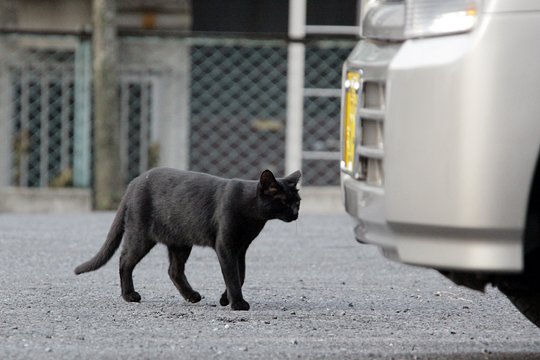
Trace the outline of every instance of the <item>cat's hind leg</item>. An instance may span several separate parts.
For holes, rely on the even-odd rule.
[[[193,303],[199,302],[202,298],[200,294],[191,287],[185,275],[185,264],[191,252],[192,248],[191,246],[184,246],[180,247],[174,246],[168,246],[170,264],[169,267],[169,275],[174,285],[179,291],[186,301]]]
[[[134,288],[132,275],[135,267],[146,254],[154,247],[155,243],[142,235],[135,235],[125,232],[123,248],[120,258],[120,277],[122,296],[127,302],[140,302],[141,298],[140,294],[135,291]]]

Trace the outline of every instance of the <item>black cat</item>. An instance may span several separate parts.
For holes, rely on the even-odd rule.
[[[216,250],[227,290],[221,295],[220,304],[225,306],[230,303],[233,310],[249,310],[249,304],[244,300],[241,289],[245,279],[245,254],[250,244],[263,228],[267,220],[278,219],[288,222],[297,220],[300,202],[297,185],[302,173],[297,171],[285,178],[276,179],[270,170],[265,170],[258,181],[220,178],[207,174],[163,168],[155,168],[141,175],[130,183],[123,197],[105,243],[95,256],[75,269],[76,274],[92,271],[101,267],[111,258],[123,239],[124,243],[120,259],[120,277],[122,296],[126,301],[138,302],[142,299],[134,289],[132,275],[135,266],[159,241],[168,247],[170,264],[169,276],[185,300],[195,303],[201,300],[200,294],[192,289],[184,273],[184,266],[194,245],[211,247]]]

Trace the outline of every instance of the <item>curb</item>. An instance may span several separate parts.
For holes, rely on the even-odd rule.
[[[300,213],[319,214],[336,214],[345,213],[344,207],[341,200],[341,196],[340,187],[336,186],[312,187],[302,187],[299,192],[302,199],[300,207]]]
[[[34,188],[12,187],[0,187],[0,213],[12,212],[17,213],[60,213],[83,212],[90,212],[92,209],[92,194],[90,189],[68,188]]]
[[[0,213],[55,213],[88,212],[92,211],[92,193],[91,189],[70,188],[31,188],[9,187],[0,187]],[[341,200],[340,187],[304,187],[299,191],[302,198],[300,213],[319,214],[329,213],[332,214],[345,213]]]

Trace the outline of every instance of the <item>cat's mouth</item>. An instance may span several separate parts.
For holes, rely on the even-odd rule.
[[[280,220],[284,221],[285,222],[290,222],[294,221],[298,219],[298,214],[293,215],[280,218]]]

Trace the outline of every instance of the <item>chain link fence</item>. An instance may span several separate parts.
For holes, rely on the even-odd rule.
[[[284,174],[287,91],[287,43],[283,40],[188,38],[184,39],[131,37],[120,39],[119,90],[121,129],[120,143],[122,163],[119,173],[128,181],[147,169],[165,163],[226,177],[257,178],[261,170],[268,168],[280,175]],[[92,177],[91,147],[92,131],[91,67],[90,38],[69,35],[59,36],[4,34],[0,36],[0,184],[27,187],[73,186],[90,186]],[[316,41],[306,44],[303,144],[303,159],[304,185],[337,185],[339,178],[339,95],[341,64],[354,45],[354,41]]]
[[[255,179],[262,168],[268,168],[282,174],[284,170],[287,87],[287,46],[285,42],[273,41],[249,41],[242,39],[224,42],[198,39],[193,45],[191,52],[192,83],[191,92],[191,144],[190,161],[192,169],[231,177],[240,175]],[[306,46],[303,142],[303,184],[308,185],[339,185],[339,126],[341,70],[342,64],[354,45],[354,41],[313,41]]]
[[[196,39],[191,48],[191,108],[190,165],[193,170],[207,172],[226,177],[242,177],[256,179],[262,170],[267,168],[280,174],[284,174],[287,70],[287,48],[284,42],[263,41],[229,40],[225,41]]]

